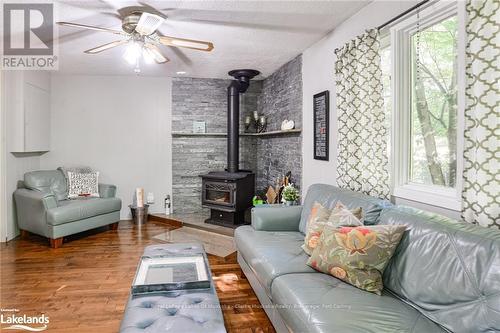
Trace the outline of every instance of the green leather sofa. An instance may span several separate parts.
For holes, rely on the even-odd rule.
[[[240,226],[235,232],[235,240],[238,252],[238,261],[273,324],[278,332],[363,332],[410,332],[421,333],[444,332],[500,332],[500,231],[468,224],[412,208],[395,206],[387,202],[357,193],[323,184],[315,184],[310,187],[302,206],[293,207],[275,206],[265,206],[254,208],[252,212],[252,226]],[[362,206],[365,213],[365,224],[402,224],[408,227],[394,255],[384,273],[384,290],[381,296],[358,289],[329,275],[318,272],[306,265],[307,256],[300,247],[303,243],[306,220],[315,201],[330,208],[339,200],[350,208]]]
[[[14,194],[17,216],[17,222],[22,235],[29,232],[50,238],[51,247],[56,248],[62,245],[63,237],[110,224],[112,229],[116,229],[120,218],[121,200],[115,197],[116,191],[116,185],[99,184],[99,198],[90,198],[75,200],[68,200],[66,178],[61,170],[45,170],[26,173],[23,180]]]

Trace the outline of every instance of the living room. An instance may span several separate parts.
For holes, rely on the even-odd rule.
[[[492,0],[443,1],[123,1],[95,0],[83,1],[2,2],[2,17],[0,231],[1,280],[0,285],[1,330],[64,332],[500,332],[500,220],[498,170],[498,110],[499,98],[500,3]]]

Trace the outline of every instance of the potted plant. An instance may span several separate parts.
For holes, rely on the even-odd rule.
[[[299,191],[292,185],[294,184],[289,184],[283,188],[282,195],[282,201],[285,205],[290,206],[295,204],[299,197]]]

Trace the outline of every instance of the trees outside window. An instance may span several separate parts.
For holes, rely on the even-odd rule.
[[[456,210],[461,210],[461,194],[463,154],[463,131],[465,96],[465,3],[458,1],[435,1],[423,6],[397,23],[381,31],[381,63],[385,109],[390,116],[391,142],[390,146],[392,195],[396,197]]]
[[[411,35],[411,78],[410,93],[411,97],[410,136],[410,181],[415,183],[454,187],[456,183],[457,153],[457,16],[452,16]]]

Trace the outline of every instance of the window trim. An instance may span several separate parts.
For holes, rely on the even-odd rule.
[[[465,96],[465,1],[441,1],[432,3],[420,11],[420,25],[421,29],[457,14],[457,57],[457,159],[456,182],[454,189],[440,186],[419,184],[410,182],[410,124],[410,72],[409,67],[410,56],[409,37],[416,29],[417,18],[415,14],[389,28],[391,44],[391,83],[392,99],[391,158],[391,183],[392,193],[394,197],[406,199],[458,211],[462,208],[461,193],[462,189],[463,153],[463,139]]]

